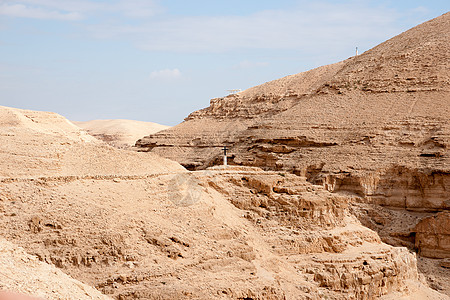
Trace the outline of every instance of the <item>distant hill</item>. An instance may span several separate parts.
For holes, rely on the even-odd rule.
[[[61,176],[109,175],[150,174],[185,170],[179,164],[155,155],[150,156],[117,149],[103,143],[73,124],[62,116],[52,112],[33,111],[0,106],[0,177],[8,177]]]
[[[147,122],[121,119],[107,119],[105,120],[94,120],[82,122],[73,121],[74,124],[85,130],[90,134],[101,140],[102,140],[114,146],[121,147],[126,147],[133,146],[137,140],[149,134],[153,134],[171,127],[151,122]]]

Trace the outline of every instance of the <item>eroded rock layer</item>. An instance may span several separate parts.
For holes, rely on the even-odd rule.
[[[218,163],[221,159],[221,145],[231,146],[230,158],[232,164],[256,166],[266,169],[286,170],[306,176],[313,182],[325,181],[326,176],[364,175],[368,172],[379,173],[392,167],[407,168],[426,173],[440,172],[443,177],[448,177],[450,161],[448,153],[450,141],[450,76],[448,70],[450,66],[450,12],[442,16],[418,26],[362,54],[339,63],[269,82],[234,95],[211,100],[210,106],[191,114],[186,121],[175,127],[141,139],[135,144],[143,151],[150,151],[175,160],[190,169],[201,169]]]
[[[55,299],[107,298],[101,293],[120,299],[364,299],[398,294],[414,299],[417,292],[445,300],[444,295],[433,292],[418,275],[416,257],[405,248],[395,248],[383,243],[377,233],[365,227],[352,215],[349,196],[332,194],[322,186],[310,184],[307,179],[290,173],[267,171],[253,167],[213,168],[203,171],[189,172],[175,162],[147,153],[137,153],[113,148],[87,135],[59,115],[1,107],[0,214],[1,236],[10,242],[0,241],[0,288]],[[9,242],[24,248],[33,258]]]
[[[249,89],[237,94],[211,100],[210,106],[189,115],[184,122],[170,129],[138,140],[136,146],[141,151],[149,151],[177,161],[189,169],[203,169],[221,163],[223,144],[230,148],[228,160],[231,165],[254,166],[267,170],[286,171],[306,178],[309,182],[323,186],[328,191],[345,194],[352,198],[350,205],[360,221],[378,231],[383,241],[416,249],[423,256],[436,257],[430,249],[439,249],[439,257],[448,257],[449,251],[436,240],[440,233],[416,231],[416,226],[423,219],[450,210],[450,72],[450,12],[411,29],[360,55],[338,63],[272,81]]]
[[[412,297],[418,290],[442,300],[446,297],[430,290],[418,277],[415,255],[404,248],[395,248],[382,243],[377,233],[364,227],[349,213],[349,198],[330,193],[320,186],[314,186],[301,177],[286,173],[268,172],[255,168],[213,169],[204,171],[139,177],[54,178],[4,180],[1,184],[0,223],[4,237],[22,246],[45,262],[52,263],[68,274],[118,299],[223,299],[368,299],[396,293]]]
[[[415,242],[418,249],[420,249],[420,254],[428,257],[437,258],[450,258],[450,211],[445,211],[431,217],[425,218],[422,220],[415,226],[414,231],[416,234]]]

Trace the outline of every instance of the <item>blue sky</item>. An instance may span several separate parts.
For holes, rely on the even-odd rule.
[[[157,1],[153,0],[0,0],[0,105],[57,112],[72,120],[82,121],[96,119],[124,118],[174,125],[181,122],[190,112],[208,106],[211,98],[225,96],[228,89],[244,89],[274,79],[345,59],[353,55],[356,45],[363,52],[412,27],[449,11],[449,1],[374,1],[364,0],[360,1],[244,0],[211,1],[185,0]]]

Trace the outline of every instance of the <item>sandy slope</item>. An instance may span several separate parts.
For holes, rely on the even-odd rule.
[[[185,171],[179,164],[155,155],[147,155],[140,153],[129,153],[112,147],[94,138],[58,114],[45,112],[40,112],[4,107],[0,107],[0,157],[2,164],[0,171],[0,177],[68,176],[127,175],[141,175]]]
[[[101,140],[102,140],[114,146],[121,147],[125,147],[134,146],[135,142],[139,139],[150,133],[155,133],[171,127],[151,122],[147,122],[121,119],[109,119],[107,120],[94,120],[83,122],[71,121],[76,125],[85,130],[90,134]]]
[[[39,261],[37,257],[27,254],[24,249],[13,244],[0,237],[0,291],[5,290],[13,291],[37,297],[40,299],[64,299],[68,300],[73,299],[99,299],[111,299],[93,288],[82,283],[68,276],[54,266]],[[0,299],[4,299],[1,294]],[[6,298],[10,300],[16,298]]]

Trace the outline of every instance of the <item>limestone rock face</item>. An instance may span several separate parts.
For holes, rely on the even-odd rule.
[[[450,258],[450,211],[445,211],[431,217],[425,218],[422,220],[415,226],[414,231],[416,233],[415,246],[419,249],[419,253],[424,256],[435,258]]]
[[[267,170],[293,173],[331,192],[350,196],[348,204],[361,222],[378,232],[383,240],[397,246],[406,246],[425,256],[448,257],[448,249],[442,243],[446,238],[432,231],[434,227],[426,226],[419,232],[413,228],[425,218],[432,217],[439,212],[448,212],[450,208],[450,72],[450,12],[415,27],[360,55],[335,64],[275,80],[249,89],[237,94],[211,100],[209,107],[192,113],[179,125],[137,141],[136,148],[175,160],[190,170],[201,170],[221,163],[223,144],[230,148],[228,160],[230,164],[257,167]],[[246,185],[256,185],[255,189],[267,189],[252,178]],[[443,281],[448,281],[448,275],[444,275]],[[296,207],[296,203],[290,202],[289,206]],[[438,249],[435,254],[429,249]]]
[[[309,176],[315,175],[309,171],[320,166],[320,174],[352,174],[364,170],[373,171],[394,165],[423,169],[448,171],[449,160],[450,126],[448,119],[450,112],[449,46],[450,42],[450,13],[418,26],[360,55],[336,64],[279,79],[223,98],[213,99],[209,107],[191,114],[186,121],[175,127],[139,140],[136,145],[143,150],[149,150],[175,160],[191,169],[201,169],[218,162],[221,146],[226,144],[232,147],[230,155],[234,164],[258,166],[267,169],[280,169],[305,173]]]
[[[44,262],[51,263],[70,275],[98,289],[104,293],[120,299],[221,299],[225,298],[280,299],[371,299],[396,292],[408,297],[418,290],[433,293],[418,278],[416,257],[404,248],[395,248],[381,242],[377,233],[363,226],[350,214],[347,197],[333,194],[293,174],[263,171],[257,168],[239,167],[226,169],[216,168],[191,173],[163,174],[151,177],[79,178],[50,178],[11,180],[4,180],[0,186],[0,223],[4,237],[20,245]],[[192,197],[189,203],[181,201],[188,195]]]
[[[221,162],[221,146],[227,145],[231,148],[229,162],[238,165],[256,166],[264,169],[289,171],[307,177],[310,182],[326,185],[330,189],[354,191],[363,196],[370,196],[375,202],[383,205],[416,209],[442,210],[448,208],[448,192],[442,187],[448,184],[450,169],[450,124],[447,119],[450,114],[450,12],[401,34],[358,56],[350,58],[342,62],[272,81],[234,95],[211,100],[210,106],[193,113],[182,123],[170,129],[141,139],[135,145],[143,151],[149,151],[177,161],[189,169],[203,169]]]
[[[39,297],[39,299],[83,299],[87,300],[91,299],[102,300],[113,299],[102,294],[98,291],[68,276],[54,266],[39,261],[37,257],[32,256],[26,253],[23,248],[18,247],[0,237],[0,294],[1,299],[17,299],[13,296],[7,297],[1,292],[6,290],[19,292],[23,295],[29,295]]]
[[[396,166],[360,175],[352,176],[327,176],[323,181],[324,185],[333,191],[341,191],[352,192],[359,195],[364,196],[373,203],[388,207],[402,208],[413,211],[425,211],[434,212],[450,209],[450,195],[448,189],[450,185],[450,172],[436,170],[432,171]]]

